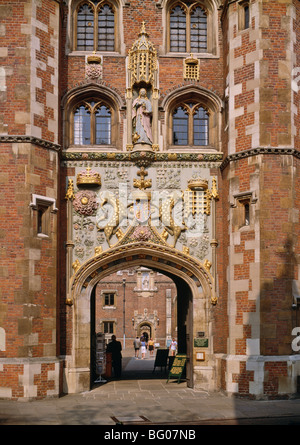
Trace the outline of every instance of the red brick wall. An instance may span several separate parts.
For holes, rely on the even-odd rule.
[[[53,26],[59,5],[51,0],[43,0],[37,5],[22,0],[9,2],[0,0],[1,31],[0,35],[1,61],[5,74],[2,78],[0,109],[0,133],[2,137],[1,152],[1,194],[0,233],[2,250],[1,259],[1,325],[5,331],[6,337],[5,351],[0,351],[0,357],[39,357],[56,355],[56,267],[57,249],[56,236],[57,230],[55,213],[50,214],[50,232],[48,238],[37,237],[37,211],[30,206],[34,194],[53,199],[57,199],[58,164],[57,145],[43,146],[43,139],[56,143],[56,134],[50,130],[49,122],[56,119],[57,105],[50,106],[47,100],[47,94],[55,96],[55,68],[52,67],[58,45],[55,39],[59,37]],[[20,138],[11,142],[9,135],[26,135],[27,140]],[[32,50],[37,40],[40,49]]]
[[[27,25],[29,21],[24,14],[24,7],[27,3],[25,0],[9,2],[2,0],[0,2],[0,13],[1,21],[4,31],[0,36],[0,47],[5,48],[7,53],[1,59],[1,64],[4,69],[6,82],[5,87],[1,89],[0,114],[1,133],[20,134],[26,134],[25,125],[21,122],[15,122],[15,112],[28,112],[30,108],[30,86],[29,78],[30,72],[24,67],[29,66],[30,60],[30,53],[26,48],[28,41],[28,36],[21,32],[21,27]]]
[[[6,332],[6,351],[0,351],[0,357],[14,357],[55,355],[56,351],[53,342],[53,330],[55,330],[56,314],[56,215],[51,213],[51,232],[49,238],[38,238],[36,232],[36,211],[29,207],[33,193],[38,195],[49,196],[49,190],[55,194],[57,169],[56,154],[50,157],[49,152],[41,147],[16,143],[14,147],[2,145],[2,176],[3,180],[2,189],[0,228],[2,250],[1,265],[2,276],[1,281],[2,298],[1,307],[2,326]],[[37,336],[33,343],[27,339],[32,334]],[[46,345],[50,345],[51,352]]]
[[[299,2],[295,1],[294,0],[293,4],[295,8],[295,18],[293,22],[293,29],[296,37],[293,45],[295,56],[294,69],[300,66],[300,7]],[[297,111],[293,116],[294,120],[294,124],[296,128],[295,143],[294,142],[295,147],[299,150],[300,146],[300,135],[299,131],[300,129],[300,115],[299,111],[300,105],[300,97],[299,93],[300,89],[300,81],[297,79],[298,93],[293,91],[293,102]],[[298,70],[295,76],[291,77],[296,80],[300,73]]]
[[[252,380],[253,382],[254,372],[252,371],[247,371],[246,368],[246,362],[241,362],[240,365],[240,373],[238,374],[233,374],[232,378],[233,382],[238,383],[239,390],[239,394],[242,395],[248,395],[249,393],[249,384]]]
[[[264,394],[270,398],[274,398],[278,397],[279,383],[279,379],[288,375],[287,368],[287,362],[265,362],[265,368],[266,380],[264,383]]]
[[[219,172],[218,177],[218,185],[219,199],[216,203],[216,237],[218,241],[218,246],[216,250],[217,254],[217,264],[218,294],[218,302],[213,311],[214,313],[215,332],[214,339],[214,352],[219,353],[227,353],[228,323],[228,311],[227,307],[228,299],[227,267],[228,261],[228,238],[229,234],[228,227],[228,213],[229,209],[228,202],[228,181],[225,180],[225,174],[224,177]]]
[[[291,66],[289,67],[287,63],[287,51],[289,47],[291,36],[291,24],[285,22],[284,17],[289,16],[290,12],[288,8],[290,4],[289,0],[285,3],[276,1],[262,2],[262,14],[268,18],[262,30],[262,37],[268,44],[263,50],[263,57],[265,70],[260,99],[261,111],[260,115],[261,127],[261,144],[276,147],[282,145],[289,145],[292,143],[290,125],[291,119],[290,102],[291,82]]]
[[[261,341],[262,353],[266,355],[288,354],[292,352],[291,348],[292,314],[291,308],[292,302],[292,280],[297,276],[297,257],[294,251],[296,238],[294,232],[294,226],[291,216],[291,211],[295,205],[294,195],[293,166],[295,160],[291,157],[271,156],[265,157],[262,167],[262,191],[260,215],[262,220],[261,229],[261,301],[260,305],[262,326],[261,331]]]
[[[25,135],[30,136],[34,135],[48,141],[57,143],[57,132],[53,130],[50,121],[57,121],[58,100],[55,104],[47,98],[47,94],[57,96],[56,90],[58,79],[57,70],[55,66],[57,62],[58,36],[57,29],[53,29],[52,24],[56,21],[51,18],[56,17],[59,24],[57,13],[58,7],[57,3],[50,0],[42,0],[41,5],[31,9],[31,2],[23,0],[9,2],[0,0],[2,31],[0,37],[0,47],[4,48],[4,52],[1,58],[1,63],[5,73],[5,88],[1,90],[0,111],[0,133]],[[31,11],[34,11],[36,23],[32,25]],[[27,128],[30,123],[35,130],[33,135]],[[31,51],[31,47],[36,48]]]

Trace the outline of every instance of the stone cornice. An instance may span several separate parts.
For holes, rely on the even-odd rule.
[[[60,145],[53,143],[49,141],[32,136],[22,135],[0,135],[0,143],[30,143],[36,145],[37,145],[46,149],[57,151],[57,152],[60,151]]]
[[[267,154],[276,155],[289,155],[294,156],[300,160],[300,151],[293,148],[289,148],[285,147],[281,148],[273,147],[257,147],[257,148],[246,150],[228,155],[223,161],[220,167],[220,170],[223,171],[231,162],[250,157],[260,155],[269,155]]]
[[[171,162],[175,161],[180,162],[222,162],[223,157],[223,153],[218,152],[212,153],[185,153],[163,152],[153,152],[153,156],[150,163],[161,162]],[[129,152],[62,152],[62,160],[65,161],[117,161],[115,162],[126,161],[136,163],[133,153]]]
[[[296,149],[288,147],[257,147],[257,148],[246,150],[228,155],[223,160],[223,153],[219,152],[213,153],[192,153],[156,152],[154,157],[153,162],[165,162],[169,161],[186,162],[221,162],[220,169],[222,171],[232,162],[258,155],[289,155],[300,159],[300,151]],[[135,162],[130,152],[62,152],[62,161],[114,161],[118,162],[122,161]],[[29,143],[37,145],[49,150],[60,151],[61,146],[45,140],[36,137],[23,135],[0,135],[0,143]]]

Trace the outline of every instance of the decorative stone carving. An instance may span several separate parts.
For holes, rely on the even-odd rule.
[[[111,248],[111,239],[114,234],[118,231],[119,226],[121,222],[126,216],[126,210],[123,206],[119,199],[111,192],[107,191],[108,192],[101,192],[100,195],[101,203],[98,209],[96,217],[96,222],[98,230],[103,230],[107,243]]]
[[[210,205],[211,199],[217,199],[218,195],[215,178],[213,178],[212,185],[212,190],[208,190],[208,181],[196,175],[192,175],[194,176],[188,181],[188,189],[184,192],[185,208],[185,219],[191,218],[189,216],[195,217],[195,215],[203,214],[210,215],[211,210]]]
[[[206,270],[210,271],[212,263],[211,265],[211,262],[207,259],[203,262],[203,266],[207,269]]]
[[[164,162],[170,162],[177,161],[181,163],[188,162],[201,162],[203,167],[207,168],[214,167],[220,167],[223,157],[223,153],[189,153],[191,152],[183,153],[159,152],[156,153],[151,150],[148,154],[152,157],[148,160],[151,162],[144,166],[149,166],[153,161]],[[131,161],[138,165],[138,159],[143,150],[131,153],[125,152],[121,153],[107,152],[63,152],[61,155],[64,162],[77,161],[109,161],[114,160],[118,162]],[[253,156],[260,153],[254,150],[253,149],[249,155]],[[129,143],[128,151],[132,151],[133,145]],[[296,153],[290,153],[299,158],[300,158]],[[289,153],[283,153],[279,152],[278,154],[291,154]],[[2,139],[0,135],[0,141]],[[181,164],[177,165],[181,167]]]
[[[160,168],[162,169],[157,169],[157,188],[160,189],[179,189],[181,185],[180,176],[180,170],[178,169],[172,169]]]
[[[139,38],[135,41],[132,47],[129,51],[129,59],[130,81],[131,86],[140,82],[151,83],[155,82],[155,73],[157,70],[157,53],[154,45],[150,42],[148,38],[149,36],[145,28],[145,22],[143,22],[141,30],[139,34]]]
[[[74,271],[75,274],[77,271],[78,271],[81,266],[79,260],[76,260],[76,261],[72,263],[72,267]]]
[[[96,248],[95,246],[94,252],[95,250],[95,255],[97,255],[101,254],[103,250],[102,247],[103,246],[97,246]]]
[[[139,151],[136,151],[131,154],[130,159],[132,161],[138,166],[141,167],[147,167],[154,161],[156,156],[154,152],[152,151],[143,150]]]
[[[128,151],[136,149],[140,151],[147,149],[154,151],[159,151],[158,136],[158,102],[159,98],[158,81],[158,73],[157,52],[154,46],[149,39],[145,27],[145,23],[143,22],[138,38],[133,44],[128,54],[127,84],[126,89],[127,113],[127,142],[126,146]]]
[[[92,171],[90,167],[87,167],[85,171],[80,172],[77,176],[77,186],[82,185],[87,186],[91,186],[95,185],[96,186],[100,186],[101,184],[101,178],[100,174],[94,171]]]
[[[68,184],[68,188],[66,194],[65,199],[72,201],[73,201],[75,197],[74,192],[74,187],[73,180],[71,179],[69,179]]]
[[[133,184],[135,188],[140,188],[138,189],[143,190],[152,186],[152,180],[145,180],[145,178],[148,174],[144,167],[141,167],[137,174],[141,178],[140,180],[134,179],[134,180]]]
[[[89,216],[92,215],[97,209],[98,205],[96,201],[96,195],[94,192],[90,191],[80,191],[75,194],[75,197],[73,203],[74,208],[78,214]]]
[[[101,78],[102,78],[102,60],[101,56],[96,55],[96,54],[95,50],[92,55],[87,56],[87,61],[85,71],[85,76],[87,79],[94,80]]]
[[[175,247],[178,240],[182,232],[186,230],[185,224],[177,225],[173,216],[173,208],[175,212],[176,211],[175,207],[177,202],[181,200],[181,193],[177,192],[171,196],[166,197],[163,201],[159,211],[160,215],[160,219],[164,227],[164,236],[166,240],[166,232],[173,237],[173,241],[171,244],[172,247]],[[181,217],[176,220],[181,220]],[[181,207],[180,210],[181,213]]]
[[[120,169],[112,168],[106,168],[105,171],[104,181],[106,188],[111,189],[117,189],[119,186],[120,182],[125,183],[129,182],[128,181],[128,170],[119,168]]]
[[[184,60],[184,79],[197,80],[199,80],[200,74],[200,60],[192,56],[194,55],[192,53],[189,57]]]
[[[137,226],[131,226],[124,235],[118,244],[123,245],[129,244],[137,242],[151,242],[158,245],[166,245],[165,241],[162,237],[155,229],[155,228],[148,225],[139,225]]]
[[[134,232],[132,235],[132,240],[141,241],[148,241],[151,237],[151,230],[146,226],[138,226],[134,231]]]

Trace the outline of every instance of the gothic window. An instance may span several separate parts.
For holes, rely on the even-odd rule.
[[[169,50],[172,52],[185,52],[200,53],[208,51],[208,32],[207,27],[208,23],[207,18],[207,13],[199,2],[191,1],[179,1],[174,4],[173,3],[169,11]]]
[[[206,109],[199,104],[190,103],[181,104],[174,109],[172,115],[172,145],[205,146],[209,144],[209,115]]]
[[[116,11],[115,7],[111,2],[95,0],[85,0],[78,5],[75,15],[75,24],[74,28],[76,31],[74,41],[74,46],[77,51],[115,51],[116,49],[115,33],[116,21]]]
[[[73,118],[72,145],[111,145],[111,117],[112,113],[110,108],[102,102],[85,101],[74,107]]]

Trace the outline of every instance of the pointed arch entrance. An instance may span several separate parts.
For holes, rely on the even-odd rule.
[[[92,258],[82,265],[72,278],[70,287],[71,293],[73,315],[72,320],[72,352],[69,362],[66,375],[68,393],[76,393],[90,390],[91,362],[90,358],[91,318],[91,307],[93,295],[93,290],[98,282],[105,277],[125,267],[132,267],[143,266],[162,273],[170,277],[174,282],[177,288],[178,304],[178,351],[187,354],[187,383],[189,387],[194,387],[198,378],[194,355],[194,340],[197,331],[209,333],[211,321],[211,302],[215,297],[212,277],[202,264],[188,255],[173,248],[154,244],[141,242],[123,246],[118,246]],[[213,344],[208,339],[208,345]],[[207,352],[212,352],[208,347]]]
[[[148,322],[142,322],[138,327],[137,332],[139,337],[143,336],[147,342],[153,335],[152,333],[153,331],[153,327],[152,323]]]

